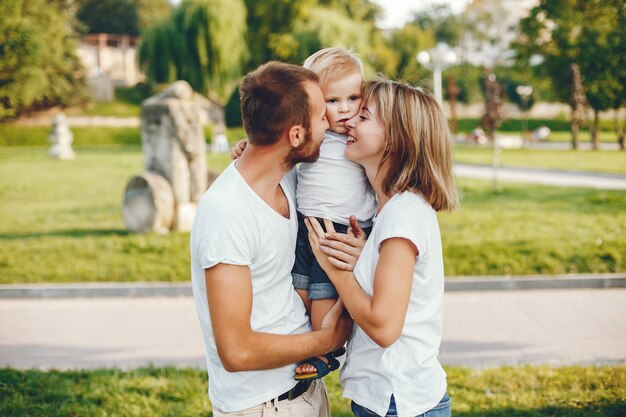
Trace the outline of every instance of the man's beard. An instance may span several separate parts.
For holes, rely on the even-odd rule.
[[[316,143],[313,139],[311,130],[310,128],[306,130],[305,139],[300,146],[291,149],[284,161],[285,165],[290,169],[298,163],[303,162],[314,162],[318,159],[320,151],[320,143]]]

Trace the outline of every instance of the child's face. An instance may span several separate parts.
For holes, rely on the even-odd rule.
[[[358,73],[354,73],[343,78],[329,82],[321,86],[326,104],[326,115],[330,125],[330,130],[337,133],[348,133],[344,123],[358,113],[362,99],[362,76]]]

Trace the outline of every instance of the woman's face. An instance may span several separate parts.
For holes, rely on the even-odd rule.
[[[363,103],[358,113],[344,124],[347,129],[348,140],[345,154],[346,158],[365,166],[372,164],[378,165],[385,148],[385,131],[383,123],[379,119],[375,103]]]

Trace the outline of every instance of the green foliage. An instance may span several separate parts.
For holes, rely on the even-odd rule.
[[[35,0],[0,1],[0,96],[0,120],[20,114],[31,109],[50,107],[58,104],[67,105],[82,102],[86,97],[86,88],[81,66],[75,52],[77,45],[74,30],[74,21],[70,12],[72,2],[63,0],[55,1]]]
[[[142,32],[143,40],[139,52],[139,59],[149,79],[154,83],[167,83],[180,79],[188,81],[194,90],[206,94],[220,102],[224,103],[241,75],[244,62],[248,53],[245,41],[246,24],[246,10],[241,0],[185,0],[174,11],[169,20],[151,27]]]
[[[390,34],[390,46],[398,56],[398,61],[395,74],[389,74],[393,79],[400,79],[419,84],[423,84],[423,80],[431,77],[431,72],[427,70],[419,64],[416,59],[417,54],[421,51],[431,49],[435,44],[435,37],[431,31],[420,28],[418,24],[408,23],[401,28],[392,30]]]
[[[562,101],[569,101],[571,91],[570,84],[569,65],[575,63],[579,65],[583,79],[583,83],[590,105],[596,110],[608,109],[621,102],[625,90],[624,83],[626,69],[623,64],[626,51],[623,40],[625,9],[624,1],[584,0],[541,0],[539,4],[531,10],[530,15],[519,23],[524,35],[516,46],[521,60],[528,60],[532,54],[540,54],[546,60],[535,69],[549,76],[554,84],[555,92]]]
[[[433,34],[437,42],[444,42],[450,45],[457,45],[461,40],[467,28],[462,16],[452,13],[448,5],[442,4],[434,4],[429,7],[422,10],[414,14],[413,23],[423,31],[429,32]]]
[[[273,60],[285,55],[282,49],[286,47],[288,51],[292,51],[294,42],[291,34],[295,28],[295,23],[306,10],[316,4],[314,0],[267,0],[263,1],[251,0],[245,0],[247,12],[247,42],[249,46],[250,56],[246,70],[251,70],[266,62]]]
[[[135,0],[83,0],[77,12],[77,18],[86,25],[89,33],[102,33],[139,35],[138,18],[138,14]]]
[[[375,27],[375,21],[380,12],[380,8],[369,0],[328,0],[317,2],[310,0],[287,1],[283,0],[272,0],[260,2],[252,0],[247,0],[248,18],[248,40],[251,53],[248,69],[252,69],[269,60],[279,60],[296,64],[300,64],[311,54],[322,48],[334,46],[354,47],[363,62],[368,75],[379,72],[392,76],[396,73],[398,56],[389,46],[381,31]]]
[[[139,35],[140,31],[150,25],[166,19],[171,14],[171,6],[168,0],[80,0],[76,16],[86,27],[88,33],[105,33],[118,34]]]
[[[86,371],[52,371],[0,369],[0,415],[19,417],[62,416],[112,416],[145,417],[168,416],[205,417],[210,415],[211,407],[207,394],[207,376],[204,370],[161,368],[150,367],[129,371],[110,369]],[[452,399],[453,415],[463,417],[492,417],[501,416],[524,417],[584,417],[598,416],[617,417],[626,414],[626,366],[568,366],[564,367],[534,366],[471,369],[460,367],[445,367],[448,378],[448,391]],[[341,397],[342,391],[335,372],[325,378],[332,416],[351,417],[349,400]]]
[[[228,127],[242,126],[242,118],[240,101],[239,86],[237,86],[233,91],[224,109],[225,117],[225,122]]]

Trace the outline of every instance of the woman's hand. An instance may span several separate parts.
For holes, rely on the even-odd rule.
[[[231,148],[231,158],[234,160],[238,159],[242,154],[247,144],[247,138],[239,141]]]
[[[365,243],[365,234],[359,225],[354,216],[350,216],[350,227],[347,234],[337,233],[335,230],[331,221],[324,219],[325,228],[327,232],[325,233],[318,221],[314,218],[308,218],[304,220],[309,233],[309,240],[314,253],[319,264],[327,273],[334,268],[345,271],[353,271]]]

